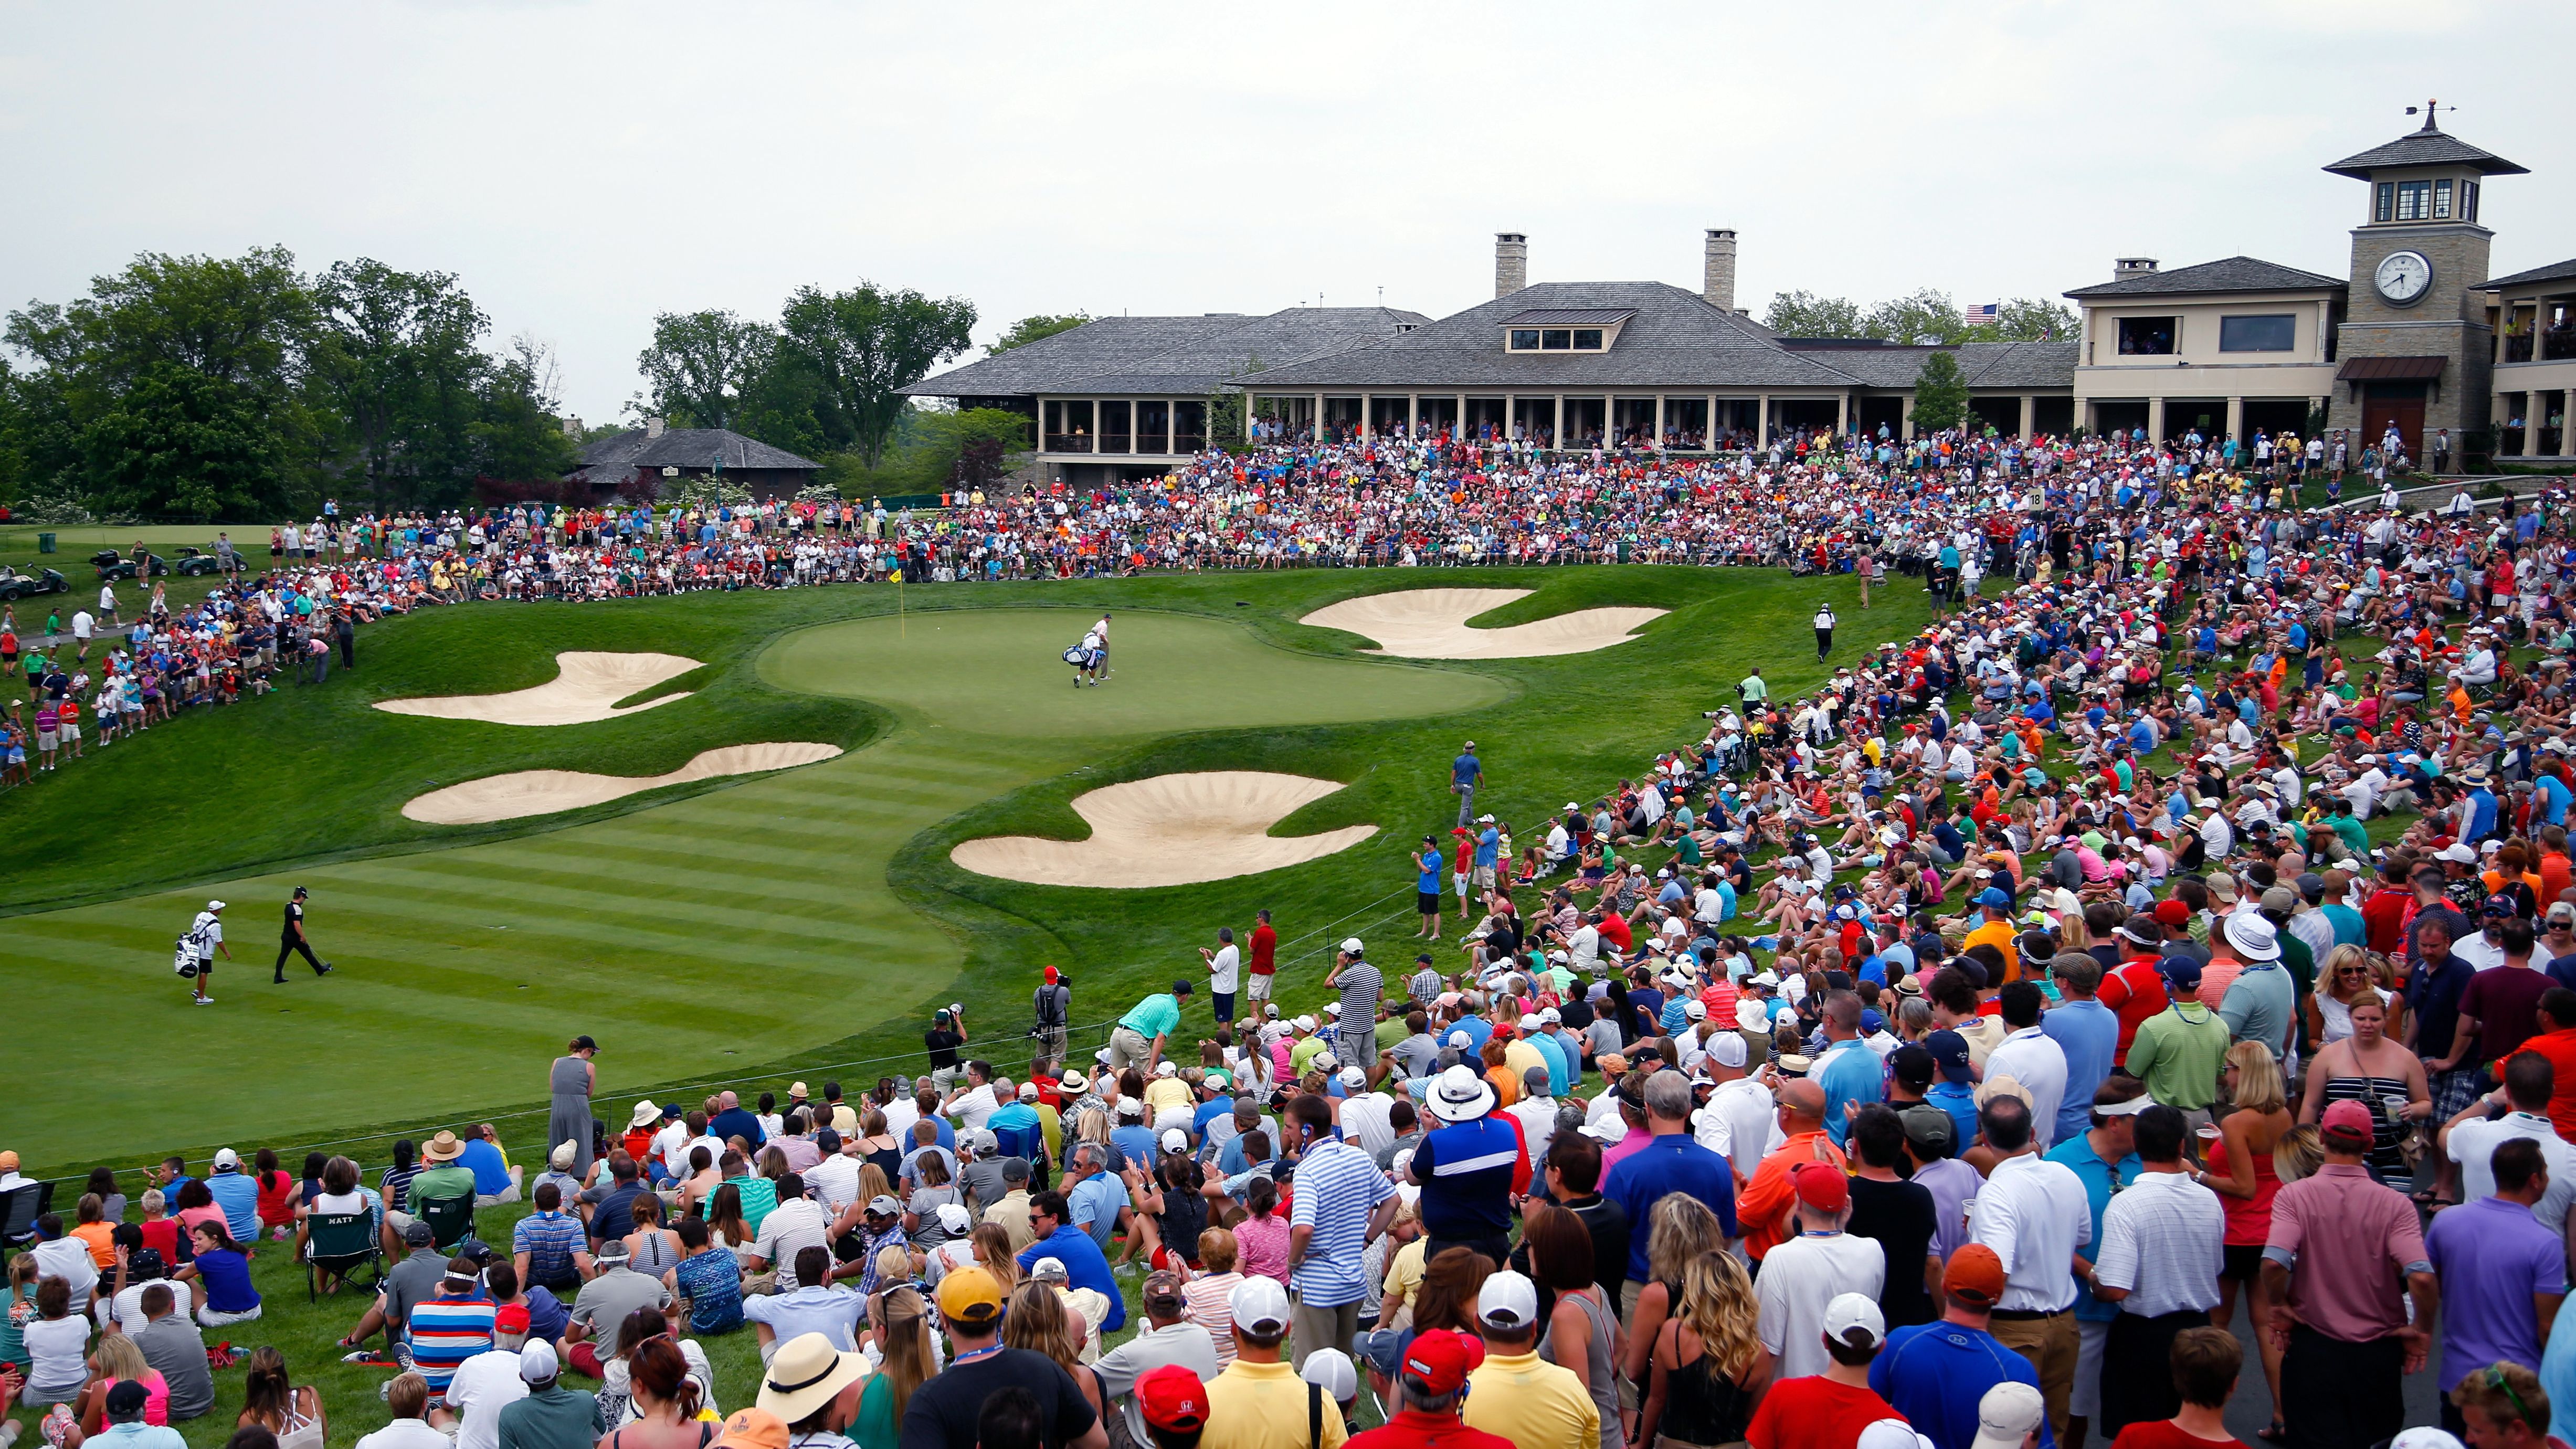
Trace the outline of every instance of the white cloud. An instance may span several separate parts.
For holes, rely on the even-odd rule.
[[[2057,292],[2105,278],[2113,254],[2150,253],[2173,265],[2238,253],[2341,273],[2360,188],[2315,168],[2412,127],[2399,109],[2429,93],[2466,103],[2452,130],[2535,169],[2489,191],[2500,272],[2576,253],[2576,149],[2545,71],[2494,65],[2499,30],[2518,56],[2568,53],[2576,13],[2496,5],[2262,3],[1750,6],[1318,3],[1286,11],[1179,5],[541,4],[12,5],[0,30],[0,177],[16,205],[0,239],[1,301],[65,297],[140,250],[222,252],[282,241],[312,266],[355,255],[459,273],[504,336],[527,329],[558,344],[573,408],[598,421],[623,404],[654,312],[715,306],[768,316],[794,286],[874,280],[973,299],[985,338],[1032,311],[1262,311],[1315,298],[1448,312],[1487,295],[1492,231],[1528,232],[1533,279],[1654,277],[1695,284],[1703,226],[1738,228],[1742,304],[1794,287],[1876,298],[1931,284],[1970,302]]]

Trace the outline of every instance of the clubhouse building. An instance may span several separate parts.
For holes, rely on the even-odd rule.
[[[1736,233],[1707,230],[1698,292],[1660,282],[1528,282],[1526,236],[1497,234],[1494,299],[1441,319],[1389,308],[1293,308],[1266,316],[1108,317],[921,381],[908,394],[1021,413],[1035,423],[1038,468],[1048,477],[1083,484],[1164,473],[1207,444],[1211,410],[1240,408],[1257,436],[1341,439],[1456,431],[1562,449],[1651,448],[1687,453],[1733,450],[1802,428],[1911,435],[1915,380],[1933,351],[1952,353],[1977,417],[2010,435],[2140,427],[2159,437],[2307,431],[2313,416],[2350,433],[2355,451],[2395,427],[2418,459],[2434,429],[2449,429],[2456,458],[2493,420],[2499,457],[2563,457],[2576,386],[2576,261],[2489,280],[2479,195],[2485,179],[2526,169],[2440,132],[2430,113],[2419,131],[2323,168],[2363,182],[2364,221],[2352,229],[2351,271],[2340,278],[2242,256],[2164,271],[2153,258],[2118,258],[2109,281],[2066,292],[2081,309],[2079,336],[2060,340],[1929,345],[1777,335],[1735,304]]]

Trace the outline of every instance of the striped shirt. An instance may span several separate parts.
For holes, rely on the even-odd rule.
[[[1182,1287],[1191,1322],[1208,1333],[1215,1347],[1220,1371],[1232,1362],[1235,1355],[1230,1302],[1233,1290],[1245,1280],[1240,1271],[1222,1274],[1205,1274],[1191,1278]]]
[[[2224,1252],[2225,1216],[2217,1194],[2180,1173],[2147,1172],[2112,1197],[2102,1219],[2102,1236],[2095,1262],[2095,1282],[2101,1286],[2131,1290],[2119,1306],[2123,1311],[2150,1317],[2215,1307],[2220,1298],[2218,1277]]]
[[[1340,969],[1337,979],[1341,993],[1340,1036],[1345,1044],[1342,1054],[1345,1063],[1366,1067],[1376,1060],[1374,1035],[1376,1018],[1383,990],[1383,978],[1377,967],[1364,961],[1354,961]]]
[[[1345,1140],[1327,1139],[1316,1143],[1300,1160],[1295,1174],[1291,1226],[1308,1226],[1312,1233],[1305,1253],[1292,1275],[1292,1284],[1304,1304],[1330,1307],[1362,1301],[1367,1292],[1364,1258],[1370,1213],[1395,1193],[1393,1187],[1366,1152]]]
[[[1433,1238],[1450,1242],[1507,1235],[1509,1230],[1511,1193],[1527,1183],[1528,1163],[1519,1133],[1505,1118],[1489,1116],[1438,1128],[1424,1136],[1409,1167],[1413,1177],[1424,1185],[1419,1208],[1426,1233]]]
[[[411,1366],[424,1377],[433,1396],[443,1394],[460,1363],[491,1348],[496,1307],[491,1301],[440,1296],[415,1305],[408,1320]]]
[[[535,1213],[523,1219],[514,1227],[512,1252],[529,1254],[527,1281],[532,1284],[557,1285],[579,1278],[572,1256],[589,1248],[585,1228],[579,1220],[559,1211]]]

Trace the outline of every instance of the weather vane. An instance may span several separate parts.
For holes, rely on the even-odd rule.
[[[2425,118],[2422,129],[2426,131],[2438,130],[2436,118],[2439,109],[2438,100],[2429,99],[2422,108]],[[2405,109],[2405,114],[2412,116],[2418,113],[2418,107],[2408,105]],[[2456,105],[2450,109],[2456,110]]]

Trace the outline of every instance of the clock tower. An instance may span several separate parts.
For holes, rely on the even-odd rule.
[[[2427,459],[2426,438],[2434,429],[2450,429],[2457,454],[2462,434],[2488,426],[2493,345],[2483,296],[2471,291],[2488,279],[2491,231],[2480,224],[2482,182],[2489,176],[2525,174],[2528,169],[2451,137],[2437,127],[2437,103],[2426,103],[2422,127],[2411,134],[2322,168],[2366,183],[2365,221],[2353,228],[2349,299],[2337,333],[2339,366],[2327,425],[2349,431],[2354,458],[2395,426],[2411,459]]]

